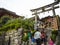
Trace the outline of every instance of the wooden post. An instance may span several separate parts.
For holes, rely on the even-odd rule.
[[[37,17],[37,11],[35,11],[35,31],[37,28],[37,20],[38,22]]]
[[[56,15],[54,7],[54,5],[52,5],[52,9],[53,15],[54,17]]]

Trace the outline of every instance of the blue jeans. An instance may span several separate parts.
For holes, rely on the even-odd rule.
[[[39,37],[37,40],[36,38],[36,43],[37,45],[41,45],[41,39]]]

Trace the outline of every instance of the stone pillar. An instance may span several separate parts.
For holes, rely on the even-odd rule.
[[[22,33],[23,29],[21,28],[19,28],[18,31],[18,41],[19,45],[23,44],[22,43],[22,37],[23,33],[22,35],[23,31]]]
[[[31,38],[29,36],[29,45],[31,45],[32,41],[31,43]]]
[[[5,36],[5,45],[8,45],[9,41],[9,36]]]
[[[51,34],[51,30],[49,29],[47,29],[47,37],[48,35],[47,40],[47,45],[48,45],[48,42],[50,38]]]
[[[0,36],[0,45],[2,45],[2,37],[4,36]]]

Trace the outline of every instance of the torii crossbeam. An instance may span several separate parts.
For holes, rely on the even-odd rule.
[[[48,11],[52,10],[53,12],[54,17],[56,14],[55,13],[55,9],[59,8],[59,6],[54,6],[58,4],[59,4],[60,1],[58,0],[55,1],[55,2],[45,6],[39,8],[33,9],[30,11],[35,12],[31,15],[35,15],[35,25],[36,29],[35,30],[37,29],[37,14],[38,14]],[[47,9],[48,8],[50,9]]]
[[[55,2],[51,4],[38,8],[34,9],[31,10],[32,12],[35,12],[36,10],[37,14],[52,10],[53,11],[53,15],[55,15],[55,9],[59,8],[59,6],[55,6],[55,5],[59,4],[59,1]],[[42,11],[38,12],[39,10],[42,10]],[[35,15],[36,13],[32,14],[32,15]],[[49,8],[49,9],[46,9],[46,8]],[[54,6],[55,6],[55,7]],[[51,7],[51,8],[50,8]]]

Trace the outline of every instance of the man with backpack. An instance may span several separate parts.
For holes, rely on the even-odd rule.
[[[41,34],[39,30],[37,29],[34,35],[35,41],[36,39],[36,44],[39,45],[41,45],[40,41],[41,43]]]

